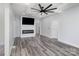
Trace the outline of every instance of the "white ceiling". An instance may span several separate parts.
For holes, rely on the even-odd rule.
[[[38,12],[33,12],[35,11],[31,9],[32,7],[38,9],[39,9],[38,4],[36,3],[32,3],[28,4],[24,3],[12,3],[10,4],[15,14],[20,16],[24,16],[37,17],[43,17],[48,15],[45,15],[45,14],[41,16]],[[57,7],[57,10],[55,10],[55,13],[61,13],[63,11],[69,8],[74,5],[76,4],[73,3],[53,3],[52,2],[53,6],[49,8],[56,7]],[[40,3],[42,6],[46,7],[51,3]],[[48,14],[50,15],[55,14],[53,13]]]

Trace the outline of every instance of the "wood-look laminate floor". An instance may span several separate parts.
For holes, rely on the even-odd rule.
[[[16,38],[14,43],[14,47],[15,45],[16,47],[12,49],[11,54],[11,56],[79,56],[79,49],[65,44],[58,41],[54,39],[50,39],[42,36],[39,38],[40,37],[36,37],[32,38],[34,37],[26,38],[21,38],[23,39],[19,38]]]

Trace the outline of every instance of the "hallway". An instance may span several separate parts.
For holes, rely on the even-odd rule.
[[[11,56],[79,56],[79,49],[68,45],[62,43],[58,41],[56,40],[58,39],[50,39],[46,37],[42,36],[40,36],[40,39],[38,36],[34,38],[33,37],[27,38],[21,38],[23,39],[19,38],[16,38],[14,43],[14,47],[15,45],[16,47],[12,49],[11,54]]]

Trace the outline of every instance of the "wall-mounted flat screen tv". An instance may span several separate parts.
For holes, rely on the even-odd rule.
[[[22,17],[22,25],[34,25],[34,18],[32,18]]]

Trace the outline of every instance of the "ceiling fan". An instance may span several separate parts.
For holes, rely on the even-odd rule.
[[[53,4],[48,5],[45,9],[42,5],[41,7],[41,4],[38,4],[38,5],[40,9],[41,10],[34,8],[30,8],[34,10],[35,10],[40,13],[41,13],[42,16],[43,13],[47,15],[49,13],[53,13],[55,12],[51,10],[56,10],[58,8],[53,8],[49,9],[52,5]]]

